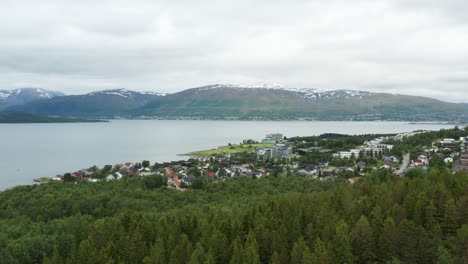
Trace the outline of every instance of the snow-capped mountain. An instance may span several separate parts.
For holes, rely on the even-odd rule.
[[[329,91],[314,89],[293,88],[278,84],[256,83],[252,84],[217,84],[184,90],[176,93],[166,94],[151,92],[140,92],[124,89],[104,90],[81,95],[58,96],[42,100],[37,100],[21,105],[10,107],[5,110],[44,115],[83,117],[129,117],[185,118],[224,119],[254,119],[277,120],[291,119],[326,120],[394,120],[428,121],[433,120],[468,120],[467,105],[449,103],[430,98],[349,90],[339,90]],[[6,93],[2,92],[1,98],[13,96],[12,92]]]
[[[10,107],[6,110],[10,111],[23,112],[44,115],[92,117],[110,117],[124,115],[131,110],[140,107],[157,98],[166,96],[165,94],[153,92],[139,92],[126,89],[113,89],[93,92],[81,95],[72,95],[55,97],[45,100],[36,100],[23,105],[19,105]]]
[[[332,90],[330,91],[314,89],[301,88],[285,88],[284,90],[293,92],[304,98],[317,100],[320,99],[345,98],[358,98],[362,99],[365,97],[375,94],[370,92],[365,91],[349,90]]]
[[[60,92],[47,90],[40,88],[18,88],[20,89],[8,90],[0,90],[0,110],[11,106],[24,104],[35,100],[44,99],[49,99],[58,96],[62,96],[66,94]]]
[[[165,93],[161,93],[145,91],[146,92],[133,91],[123,88],[119,89],[104,90],[89,93],[87,94],[93,96],[106,95],[114,95],[119,96],[130,99],[137,99],[138,97],[145,96],[151,96],[149,97],[158,96],[164,96],[168,95]]]
[[[228,89],[233,91],[237,90],[250,89],[270,89],[286,91],[296,95],[302,98],[307,99],[317,100],[324,99],[322,100],[337,98],[357,98],[362,99],[369,96],[375,94],[370,92],[365,91],[351,90],[326,90],[303,88],[291,88],[287,86],[275,83],[245,83],[243,84],[217,84],[204,86],[199,88],[194,88],[198,92],[203,91],[224,89]]]
[[[231,84],[225,83],[223,84],[218,84],[208,85],[201,87],[200,87],[196,89],[203,90],[218,89],[222,88],[239,89],[250,89],[254,88],[261,89],[285,89],[289,88],[287,86],[275,83],[251,83]]]

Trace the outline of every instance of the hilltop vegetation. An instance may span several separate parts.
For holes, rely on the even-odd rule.
[[[202,185],[202,189],[190,189],[185,192],[150,184],[152,175],[146,178],[128,176],[120,181],[92,183],[52,183],[35,186],[22,186],[0,193],[0,256],[4,263],[242,263],[465,263],[468,237],[467,207],[468,173],[451,174],[433,171],[429,177],[415,179],[397,178],[387,171],[375,172],[358,183],[351,185],[345,182],[320,181],[297,177],[270,177],[259,179],[244,179]]]

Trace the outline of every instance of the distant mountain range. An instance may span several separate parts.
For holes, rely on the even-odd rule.
[[[89,93],[84,95],[57,96],[47,99],[30,101],[25,103],[12,106],[5,110],[45,115],[97,118],[113,118],[117,117],[132,118],[185,119],[236,119],[259,120],[287,120],[294,119],[317,120],[394,120],[417,121],[468,121],[468,104],[456,104],[425,97],[412,96],[349,90],[324,91],[315,89],[300,89],[290,88],[275,84],[247,84],[243,85],[221,84],[216,84],[186,90],[171,94],[165,94],[149,92],[137,92],[124,89],[109,90]]]
[[[114,89],[88,93],[83,95],[77,95],[59,96],[51,98],[47,100],[35,100],[21,105],[17,105],[6,109],[6,111],[22,112],[43,115],[61,116],[70,117],[95,117],[112,118],[116,116],[123,115],[128,117],[130,111],[136,109],[165,94],[150,92],[137,92],[124,89]]]
[[[0,110],[4,109],[11,106],[24,104],[35,100],[44,99],[49,99],[57,96],[61,96],[66,95],[61,92],[45,90],[40,88],[19,88],[21,89],[9,90],[0,90]]]

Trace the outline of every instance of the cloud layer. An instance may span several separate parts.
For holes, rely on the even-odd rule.
[[[265,1],[217,1],[213,0],[187,1],[93,1],[49,0],[37,1],[2,0],[0,11],[0,88],[13,88],[29,86],[57,89],[72,94],[104,89],[125,87],[131,89],[170,92],[213,83],[275,82],[294,87],[329,89],[354,89],[427,96],[455,102],[468,102],[468,2],[463,0],[381,0]]]

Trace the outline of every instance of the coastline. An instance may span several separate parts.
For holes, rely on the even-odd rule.
[[[163,162],[182,159],[186,160],[192,157],[199,157],[196,150],[212,150],[219,146],[225,146],[229,142],[233,143],[251,138],[258,139],[263,135],[274,131],[281,123],[277,122],[228,122],[189,121],[185,122],[175,121],[157,121],[153,122],[117,120],[107,123],[91,125],[45,126],[22,124],[15,127],[14,124],[2,126],[2,133],[11,140],[4,140],[0,145],[5,152],[10,154],[2,158],[2,165],[7,169],[3,171],[3,190],[22,185],[31,185],[33,179],[42,176],[52,176],[95,164],[99,166],[126,161],[147,159],[158,162]],[[396,133],[421,129],[434,130],[451,128],[447,125],[440,125],[439,129],[435,123],[424,126],[419,123],[412,125],[400,122],[396,127],[393,122],[311,122],[289,121],[284,123],[286,127],[276,130],[288,136],[311,136],[334,131],[338,133],[346,133],[354,135],[363,134],[380,134],[385,132]],[[122,140],[133,132],[135,137],[129,142]],[[186,130],[196,135],[195,139],[186,137]],[[206,122],[206,127],[199,129],[201,122]],[[51,160],[57,161],[52,163],[46,163]]]

